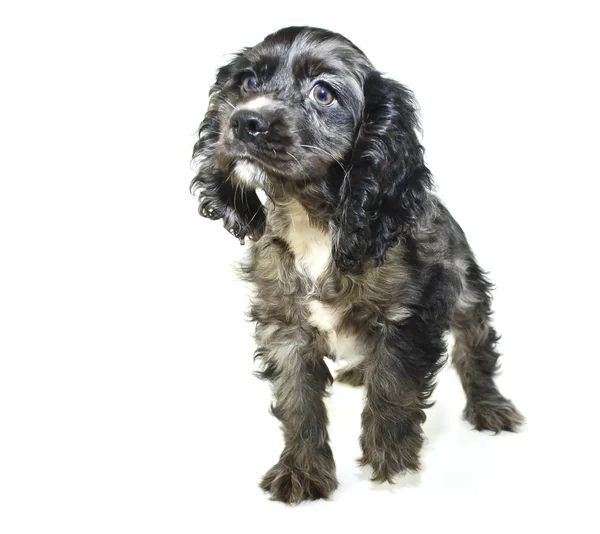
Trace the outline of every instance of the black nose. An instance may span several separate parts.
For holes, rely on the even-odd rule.
[[[265,116],[255,111],[249,110],[238,110],[231,115],[230,124],[233,130],[235,137],[243,141],[252,141],[260,135],[264,135],[268,133],[270,124]]]

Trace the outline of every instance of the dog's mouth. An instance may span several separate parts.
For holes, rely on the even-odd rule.
[[[267,174],[261,164],[253,158],[247,157],[241,157],[233,160],[230,165],[230,177],[235,181],[250,189],[264,188],[268,182],[267,181]]]
[[[288,177],[293,164],[298,161],[286,151],[274,149],[269,153],[265,150],[258,150],[257,148],[243,144],[239,145],[227,147],[227,165],[234,175],[237,178],[246,185],[253,185],[263,187],[267,184],[268,176],[279,179]]]

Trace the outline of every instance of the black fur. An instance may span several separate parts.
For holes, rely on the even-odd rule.
[[[402,235],[407,235],[422,212],[423,202],[432,184],[431,176],[423,160],[423,150],[417,138],[418,121],[416,107],[411,93],[399,83],[382,77],[378,72],[371,72],[365,82],[364,90],[365,98],[364,118],[357,135],[350,159],[349,174],[342,184],[339,207],[334,219],[337,232],[337,246],[333,251],[338,268],[345,272],[359,272],[367,258],[373,258],[375,265],[381,264],[388,248],[397,242]]]

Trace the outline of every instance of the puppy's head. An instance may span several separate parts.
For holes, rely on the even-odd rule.
[[[222,219],[226,228],[238,238],[259,238],[265,229],[265,213],[255,191],[259,187],[272,197],[295,198],[330,227],[334,240],[334,258],[341,271],[359,271],[368,257],[381,262],[388,247],[397,240],[404,226],[415,218],[419,201],[430,184],[415,131],[418,125],[411,93],[401,85],[380,75],[361,51],[341,35],[315,28],[293,27],[276,32],[254,47],[239,52],[230,63],[219,70],[210,94],[209,108],[199,130],[199,138],[193,151],[199,170],[191,187],[199,192],[200,214],[215,219]]]

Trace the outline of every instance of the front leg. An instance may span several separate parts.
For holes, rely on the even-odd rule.
[[[260,487],[271,494],[271,498],[290,504],[327,497],[337,486],[334,460],[328,440],[328,419],[324,402],[327,387],[333,380],[323,358],[328,354],[326,339],[313,327],[272,322],[257,325],[257,338],[259,342],[258,356],[263,359],[262,377],[271,380],[274,397],[272,412],[282,423],[285,445],[279,460],[263,477]]]
[[[372,328],[368,341],[369,351],[364,361],[366,394],[366,402],[362,417],[362,431],[360,442],[363,454],[359,461],[361,465],[370,465],[373,470],[372,480],[380,482],[386,481],[393,482],[394,476],[400,473],[418,471],[420,467],[419,455],[424,440],[422,425],[426,418],[424,410],[432,405],[429,400],[435,386],[434,378],[445,362],[446,349],[445,334],[449,327],[449,315],[456,294],[457,280],[442,269],[432,270],[428,280],[422,289],[422,300],[413,306],[406,307],[407,317],[400,321],[394,321],[379,317],[373,322],[379,326]]]
[[[424,409],[430,406],[428,400],[435,385],[433,380],[443,361],[445,349],[443,338],[423,326],[416,328],[414,324],[390,325],[381,334],[381,338],[369,360],[365,375],[365,383],[367,390],[366,402],[362,417],[362,431],[360,442],[363,454],[359,461],[361,466],[370,465],[373,471],[372,480],[380,482],[393,482],[394,476],[401,473],[418,471],[420,467],[419,455],[424,440],[422,426],[426,418]]]

